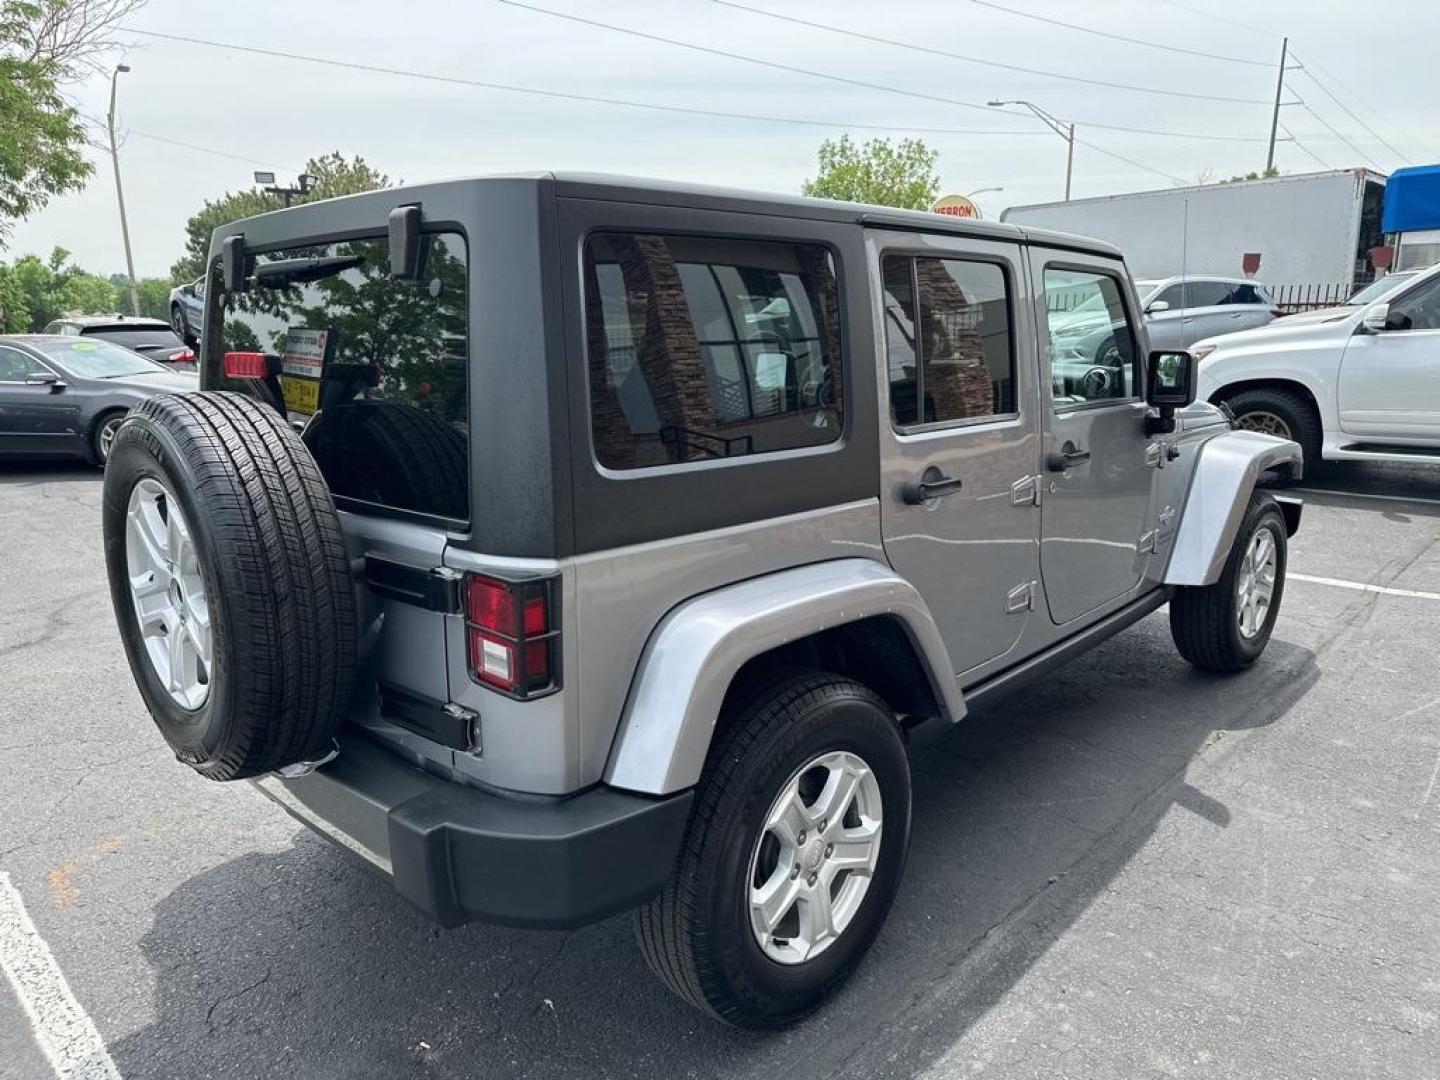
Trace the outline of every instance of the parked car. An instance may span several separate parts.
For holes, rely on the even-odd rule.
[[[1251,280],[1193,276],[1137,280],[1134,284],[1139,297],[1151,346],[1158,349],[1184,349],[1202,338],[1264,326],[1280,314],[1266,286]],[[1051,314],[1059,337],[1074,354],[1101,360],[1101,350],[1113,341],[1112,323],[1100,298],[1091,296],[1077,303],[1075,296],[1055,296],[1059,309]]]
[[[571,927],[633,908],[641,948],[653,971],[686,1001],[740,1026],[784,1025],[814,1009],[856,966],[885,919],[906,859],[912,812],[907,733],[921,722],[953,723],[1165,605],[1178,652],[1200,668],[1234,673],[1259,658],[1274,627],[1301,505],[1254,488],[1260,470],[1300,461],[1294,442],[1232,429],[1220,410],[1194,401],[1189,353],[1152,352],[1121,253],[1103,243],[934,214],[617,179],[547,175],[444,182],[318,202],[220,227],[211,242],[228,302],[208,305],[201,392],[152,399],[121,426],[105,479],[103,521],[112,600],[132,673],[150,713],[180,761],[212,780],[252,778],[287,811],[385,873],[405,898],[445,926],[478,919],[531,927]],[[1064,362],[1035,289],[1098,297],[1117,339],[1104,364]],[[284,342],[279,354],[221,349],[225,341]]]
[[[1307,323],[1328,321],[1348,314],[1375,301],[1387,298],[1391,293],[1398,292],[1402,286],[1414,279],[1420,271],[1410,271],[1392,272],[1373,281],[1361,288],[1342,304],[1313,309],[1282,316],[1269,325],[1295,326]]]
[[[1409,275],[1392,274],[1361,292],[1348,304],[1311,317],[1280,320],[1262,329],[1200,341],[1192,349],[1199,362],[1201,397],[1232,409],[1239,428],[1273,434],[1299,442],[1309,463],[1350,460],[1425,461],[1440,463],[1440,266]]]
[[[191,282],[174,287],[169,294],[170,327],[186,344],[193,346],[198,344],[199,330],[203,323],[206,277],[202,275]]]
[[[198,389],[198,376],[172,371],[131,351],[101,339],[44,335],[0,335],[0,455],[82,457],[102,466],[107,459],[116,432],[128,411],[155,394]]]
[[[67,316],[53,321],[44,328],[44,334],[96,337],[123,346],[164,365],[197,374],[196,354],[163,320],[118,315]]]

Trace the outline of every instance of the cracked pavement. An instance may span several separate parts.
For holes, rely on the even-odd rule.
[[[0,465],[0,799],[0,860],[126,1080],[225,1077],[923,1077],[1083,1078],[1440,1077],[1440,615],[1440,602],[1290,581],[1273,643],[1259,666],[1234,679],[1199,675],[1177,658],[1159,612],[1022,695],[915,743],[915,827],[906,877],[886,927],[857,976],[820,1015],[788,1032],[760,1036],[722,1029],[670,997],[643,966],[625,916],[566,934],[431,926],[357,859],[304,830],[248,786],[209,784],[174,762],[140,706],[113,626],[99,541],[99,474],[85,468]],[[1440,593],[1440,470],[1362,465],[1305,484],[1433,501],[1426,503],[1311,495],[1291,556],[1292,572]],[[0,979],[0,1079],[41,1080],[48,1075],[18,1002]]]

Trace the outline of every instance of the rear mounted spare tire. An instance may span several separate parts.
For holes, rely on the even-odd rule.
[[[469,519],[467,440],[462,432],[430,411],[399,402],[367,399],[326,407],[306,429],[304,439],[336,495],[457,520]]]
[[[130,413],[111,449],[104,482],[103,530],[112,601],[127,658],[145,705],[179,760],[213,780],[251,778],[297,762],[318,760],[329,752],[350,697],[354,676],[356,637],[355,595],[335,507],[315,462],[297,435],[274,410],[235,393],[201,392],[151,398]]]

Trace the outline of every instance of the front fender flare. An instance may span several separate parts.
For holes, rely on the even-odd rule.
[[[1250,431],[1231,431],[1212,437],[1199,448],[1187,496],[1163,581],[1171,585],[1205,586],[1218,580],[1235,539],[1259,474],[1267,469],[1289,465],[1297,479],[1303,467],[1302,448],[1295,442]]]
[[[697,784],[726,693],[743,664],[757,656],[820,631],[868,617],[893,616],[903,625],[928,676],[944,716],[958,721],[966,711],[943,640],[922,598],[912,585],[883,564],[865,559],[840,559],[777,572],[704,594],[678,605],[657,625],[642,655],[604,775],[605,783],[624,789],[664,796]]]

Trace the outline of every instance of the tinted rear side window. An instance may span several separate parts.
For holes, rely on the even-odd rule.
[[[452,232],[426,236],[425,261],[418,281],[391,278],[386,237],[269,252],[258,256],[258,264],[319,257],[346,260],[328,277],[283,288],[257,288],[224,297],[222,335],[225,350],[266,352],[281,357],[280,387],[288,414],[306,424],[304,437],[335,497],[369,505],[462,521],[469,519],[467,372],[468,343],[467,260],[465,238]],[[248,388],[263,395],[267,391],[253,383]]]
[[[882,266],[892,424],[898,427],[984,418],[1015,413],[1014,370],[1006,276],[1000,265],[978,261],[887,255]]]
[[[607,232],[588,239],[585,260],[586,331],[593,441],[597,459],[605,468],[624,469],[697,462],[827,444],[840,437],[842,422],[839,296],[833,259],[822,245]]]

